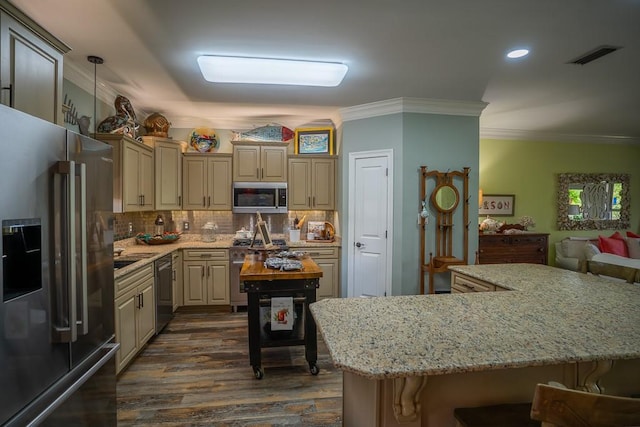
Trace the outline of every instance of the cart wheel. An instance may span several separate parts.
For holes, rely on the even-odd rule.
[[[313,375],[318,375],[318,374],[320,370],[316,364],[314,363],[315,364],[310,364],[310,373]]]
[[[254,372],[255,378],[259,380],[263,378],[264,374],[261,368],[257,367],[256,369],[254,366]]]

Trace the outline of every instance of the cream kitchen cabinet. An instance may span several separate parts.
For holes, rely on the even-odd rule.
[[[155,302],[153,262],[131,272],[115,280],[115,341],[120,344],[120,348],[116,354],[116,373],[120,372],[139,352],[155,332]]]
[[[195,154],[186,153],[183,157],[183,194],[182,209],[189,210],[231,210],[232,183],[231,178],[232,159],[230,155],[224,154]]]
[[[172,253],[172,270],[173,299],[173,311],[175,312],[179,307],[183,305],[183,255],[181,250],[177,250]]]
[[[292,243],[291,250],[298,250],[307,252],[317,265],[321,268],[323,275],[319,281],[319,287],[316,292],[317,300],[340,297],[340,263],[339,259],[340,253],[340,248],[335,246],[329,247],[307,247],[309,246],[296,247]]]
[[[289,157],[288,164],[289,171],[288,192],[288,208],[292,210],[335,210],[335,158],[323,158]]]
[[[229,293],[229,265],[228,250],[224,249],[217,249],[213,250],[205,249],[185,249],[183,252],[183,283],[184,287],[183,302],[185,306],[196,305],[226,305],[230,304]]]
[[[451,293],[463,293],[482,292],[505,291],[508,289],[474,278],[465,275],[457,272],[451,272]]]
[[[0,99],[3,104],[53,123],[63,125],[62,103],[63,55],[71,49],[7,2],[1,2],[0,7],[0,89]]]
[[[154,210],[154,154],[152,148],[126,136],[111,134],[94,134],[95,139],[108,143],[113,147],[113,173],[114,177],[113,190],[114,195],[113,202],[113,210],[117,213],[139,211],[149,211]]]
[[[144,143],[154,149],[154,159],[155,191],[154,199],[155,205],[155,210],[178,210],[182,209],[182,169],[183,163],[182,158],[182,154],[186,151],[187,143],[182,141],[175,141],[169,138],[153,137],[144,136],[142,138]]]
[[[280,143],[274,142],[261,144],[257,143],[241,143],[235,142],[233,148],[233,180],[240,182],[287,182],[287,143]]]

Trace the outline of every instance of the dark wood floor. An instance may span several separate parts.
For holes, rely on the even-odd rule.
[[[304,354],[304,346],[297,346],[261,349],[265,376],[262,380],[256,380],[249,364],[246,313],[196,313],[179,311],[162,333],[151,342],[118,379],[118,426],[158,425],[171,426],[196,425],[219,426],[278,426],[293,425],[316,426],[341,426],[342,398],[342,372],[334,368],[325,346],[318,338],[318,366],[321,372],[316,376],[311,376]]]

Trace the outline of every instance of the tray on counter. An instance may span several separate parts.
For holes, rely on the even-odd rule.
[[[176,233],[166,233],[161,236],[153,236],[149,234],[137,234],[136,239],[137,243],[141,244],[152,245],[167,244],[176,242],[180,238],[180,234]]]

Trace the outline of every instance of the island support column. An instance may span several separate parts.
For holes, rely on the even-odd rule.
[[[421,426],[421,407],[420,402],[421,394],[427,382],[427,376],[414,376],[383,380],[373,380],[348,372],[343,372],[343,416],[344,426],[355,427],[388,426],[417,427]]]

